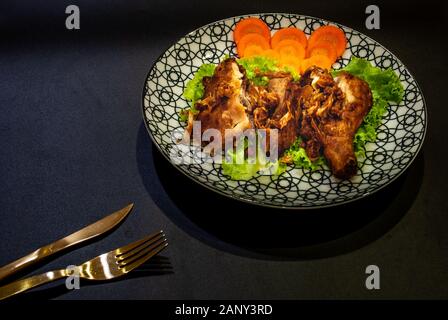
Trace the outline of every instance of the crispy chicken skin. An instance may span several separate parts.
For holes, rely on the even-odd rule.
[[[354,135],[372,106],[372,97],[370,89],[367,83],[361,79],[344,72],[334,79],[327,71],[313,66],[305,72],[301,79],[303,89],[300,101],[303,111],[300,133],[305,138],[305,147],[309,156],[314,158],[322,150],[325,157],[328,161],[334,175],[341,179],[348,179],[355,175],[357,170],[357,162],[353,147]]]

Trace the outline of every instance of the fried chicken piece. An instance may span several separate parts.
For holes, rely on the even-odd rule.
[[[271,91],[278,93],[279,99],[279,103],[268,123],[268,127],[278,129],[278,150],[280,154],[291,146],[298,136],[298,123],[301,111],[298,102],[299,93],[301,90],[300,86],[296,83],[291,81],[291,79],[282,78],[280,79],[271,79],[268,86]]]
[[[326,70],[315,67],[311,67],[305,72],[301,78],[300,83],[302,87],[302,91],[300,101],[303,110],[300,130],[300,134],[303,138],[307,154],[312,161],[318,159],[322,153],[323,147],[323,140],[318,136],[316,128],[316,121],[324,116],[328,115],[328,112],[332,109],[335,102],[343,98],[338,96],[341,94],[336,86],[332,76]]]
[[[254,85],[248,81],[246,88],[242,91],[241,98],[243,104],[246,108],[246,111],[251,115],[257,108],[264,108],[270,115],[279,103],[279,97],[274,93],[268,91],[266,87]]]
[[[301,78],[301,84],[303,88],[300,99],[300,103],[303,110],[300,133],[304,137],[306,150],[311,159],[319,155],[321,150],[328,161],[334,175],[341,179],[348,179],[357,173],[357,161],[354,153],[353,144],[354,135],[372,106],[372,97],[370,89],[367,83],[361,79],[344,72],[334,79],[328,72],[317,67],[310,67]]]
[[[234,58],[230,58],[221,62],[216,68],[213,77],[203,77],[204,94],[203,98],[196,103],[195,107],[199,112],[195,117],[190,111],[188,124],[183,138],[189,138],[191,134],[194,120],[201,122],[201,136],[208,129],[215,129],[219,130],[225,144],[226,130],[228,130],[227,136],[231,137],[238,136],[246,129],[252,127],[249,118],[242,103],[242,96],[244,98],[247,81],[244,69],[237,64]],[[202,141],[194,141],[197,145]]]
[[[269,140],[270,129],[278,129],[278,150],[279,154],[283,153],[295,140],[298,134],[298,121],[300,113],[298,107],[297,99],[300,88],[298,84],[293,82],[291,77],[288,73],[277,72],[263,75],[270,79],[267,87],[257,92],[269,97],[275,96],[271,100],[271,104],[258,104],[253,110],[253,122],[255,127],[259,129],[265,129],[267,132],[267,142]],[[270,150],[269,145],[266,150]]]

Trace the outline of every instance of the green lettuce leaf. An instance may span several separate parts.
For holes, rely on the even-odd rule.
[[[278,161],[272,162],[267,161],[265,153],[259,149],[255,157],[248,158],[245,154],[246,149],[248,148],[246,141],[240,141],[234,151],[228,151],[229,161],[225,156],[222,165],[222,172],[233,180],[248,180],[259,174],[268,175],[279,175],[286,171],[286,165]],[[245,160],[241,163],[240,159],[244,159]]]
[[[197,112],[194,107],[194,106],[198,100],[202,99],[204,92],[204,87],[202,81],[204,77],[208,76],[212,76],[215,70],[216,66],[215,64],[203,64],[197,71],[192,79],[188,81],[184,90],[183,96],[186,100],[190,102],[190,106],[191,106],[189,110],[195,113]],[[185,116],[185,109],[181,111],[179,116],[181,121],[185,121],[189,118]]]
[[[254,57],[249,57],[238,59],[237,62],[239,64],[246,70],[246,75],[248,79],[252,81],[256,85],[267,85],[269,80],[267,77],[256,75],[260,73],[265,73],[283,71],[291,73],[291,74],[296,81],[300,77],[297,71],[290,68],[284,67],[285,68],[278,67],[278,62],[274,59],[268,57],[258,56],[252,56]]]

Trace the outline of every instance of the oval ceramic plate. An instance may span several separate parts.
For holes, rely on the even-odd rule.
[[[331,206],[356,200],[379,190],[403,173],[415,158],[423,143],[427,124],[427,114],[423,96],[418,85],[408,70],[391,52],[375,41],[359,32],[347,27],[317,18],[293,14],[257,14],[249,16],[259,17],[267,23],[273,32],[281,28],[292,26],[302,29],[308,35],[319,26],[333,24],[343,29],[348,40],[347,48],[342,58],[333,65],[333,69],[339,69],[348,63],[352,55],[369,60],[373,64],[382,68],[392,68],[399,76],[405,89],[403,101],[398,105],[391,104],[379,128],[377,142],[366,144],[366,158],[360,161],[357,175],[350,180],[341,181],[333,177],[329,168],[323,167],[319,170],[313,171],[290,167],[287,171],[279,176],[257,176],[248,181],[233,181],[223,174],[219,164],[199,162],[192,160],[182,164],[175,164],[176,168],[200,184],[226,196],[255,204],[283,208],[314,208]],[[209,24],[189,33],[163,53],[154,64],[147,77],[143,95],[143,114],[146,125],[153,142],[169,161],[177,151],[178,145],[173,138],[173,132],[182,132],[185,124],[179,121],[178,114],[180,110],[189,106],[182,96],[185,85],[203,63],[218,63],[225,55],[236,56],[232,33],[236,22],[248,16],[238,16]],[[189,156],[184,154],[184,160]]]

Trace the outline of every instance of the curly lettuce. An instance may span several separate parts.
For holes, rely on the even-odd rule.
[[[214,73],[216,66],[215,64],[202,64],[196,72],[191,80],[188,81],[184,90],[183,96],[186,100],[190,102],[190,106],[189,110],[194,113],[198,113],[194,106],[198,100],[202,99],[205,89],[203,85],[202,81],[204,77],[211,77]],[[187,121],[188,117],[188,108],[186,111],[185,109],[180,111],[179,117],[180,121]]]
[[[249,57],[238,59],[237,62],[240,65],[245,69],[247,78],[252,81],[256,85],[261,85],[263,86],[268,84],[269,80],[266,76],[260,76],[259,74],[282,71],[289,72],[293,77],[295,81],[300,77],[297,71],[291,68],[285,67],[279,67],[278,62],[274,59],[268,57],[260,56],[252,56],[254,57]]]
[[[373,98],[373,105],[354,137],[354,146],[356,157],[365,157],[365,144],[368,142],[375,142],[377,135],[377,129],[381,123],[382,118],[387,112],[388,102],[396,103],[400,103],[403,97],[404,89],[398,76],[391,68],[384,70],[373,66],[370,62],[364,59],[353,57],[347,66],[342,69],[333,71],[333,76],[337,76],[341,71],[345,71],[366,81],[371,89]]]

